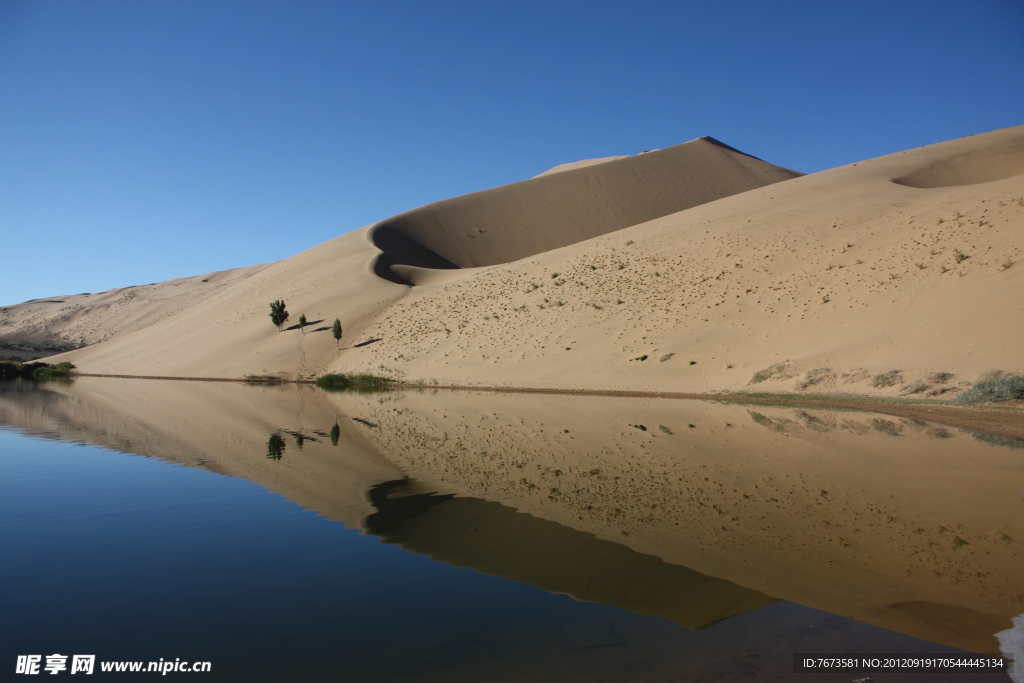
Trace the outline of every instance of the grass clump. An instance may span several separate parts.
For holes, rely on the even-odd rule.
[[[1013,375],[1008,375],[989,381],[984,381],[977,384],[972,388],[962,394],[955,399],[957,403],[962,404],[990,402],[1000,402],[1019,399],[1024,399],[1024,377]]]
[[[903,380],[899,370],[892,369],[884,373],[876,374],[871,381],[871,386],[875,388],[885,388],[893,386]]]
[[[797,368],[790,366],[790,361],[784,359],[782,362],[778,362],[774,365],[754,373],[754,377],[751,378],[750,384],[758,384],[772,380],[783,380],[792,379],[801,373]]]
[[[931,389],[931,385],[923,379],[918,379],[911,383],[906,385],[901,388],[901,393],[906,394],[919,394]]]
[[[316,385],[322,389],[329,390],[377,391],[387,389],[391,383],[391,379],[370,374],[356,374],[330,373],[316,379]]]
[[[777,363],[765,369],[755,373],[748,384],[755,384],[770,380],[787,379],[794,377],[798,374],[798,370],[788,365],[789,361],[786,361],[781,363]]]
[[[870,377],[868,371],[862,368],[857,368],[842,374],[841,377],[844,383],[851,383],[862,382]]]
[[[991,382],[1014,376],[1014,373],[1004,371],[996,369],[991,369],[983,372],[976,381],[976,384]]]
[[[811,386],[818,384],[832,378],[834,374],[830,368],[826,367],[819,367],[808,371],[802,380],[798,382],[798,389],[806,389]]]

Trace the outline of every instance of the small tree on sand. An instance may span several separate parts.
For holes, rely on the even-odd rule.
[[[304,314],[300,314],[299,320],[298,321],[298,325],[300,329],[300,333],[304,334],[304,328],[307,323],[306,318]]]
[[[285,308],[285,302],[282,300],[278,300],[270,303],[270,316],[273,323],[277,326],[279,331],[281,331],[283,323],[288,319],[289,315]]]
[[[340,340],[342,336],[342,327],[339,319],[335,319],[332,328],[332,333],[336,341],[336,350],[340,350],[339,346]]]

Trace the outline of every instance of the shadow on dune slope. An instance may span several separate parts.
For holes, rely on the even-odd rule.
[[[1004,149],[974,151],[950,156],[936,160],[907,174],[893,179],[896,184],[922,189],[929,189],[979,184],[1006,179],[1024,174],[1024,141],[1018,140],[1007,145]]]
[[[404,281],[392,272],[392,264],[435,269],[470,268],[509,262],[568,245],[746,191],[803,175],[745,154],[711,138],[705,137],[669,148],[538,177],[430,204],[384,220],[371,229],[373,243],[383,252],[375,268],[377,275],[393,281]]]

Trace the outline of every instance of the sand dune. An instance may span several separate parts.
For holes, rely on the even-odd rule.
[[[587,159],[558,165],[539,174],[534,177],[539,177],[550,174],[583,167],[623,158],[628,158],[625,156],[613,156],[591,159]]]
[[[1023,371],[1018,341],[1024,334],[1024,238],[1024,131],[1021,126],[924,147],[804,177],[704,138],[663,150],[587,164],[409,211],[278,262],[232,272],[215,291],[196,291],[186,306],[143,316],[148,297],[170,290],[170,282],[138,294],[138,320],[126,326],[118,315],[76,308],[74,326],[46,313],[41,301],[3,309],[3,338],[24,338],[30,329],[68,331],[68,338],[97,343],[61,356],[91,373],[223,377],[273,373],[288,377],[332,371],[367,371],[425,383],[671,391],[768,390],[952,397],[988,369]],[[280,298],[315,323],[303,336],[297,329],[278,333],[267,318],[269,301]],[[346,331],[340,353],[326,328],[338,316]]]
[[[58,352],[94,344],[141,329],[161,320],[179,313],[216,294],[225,287],[258,272],[265,264],[217,272],[152,284],[115,289],[100,293],[85,293],[39,299],[0,309],[0,355],[18,355],[26,358],[53,355]]]
[[[482,272],[439,288],[419,288],[377,317],[366,334],[383,340],[364,355],[343,358],[338,367],[380,371],[411,379],[460,384],[700,391],[756,389],[852,392],[951,396],[986,369],[1024,370],[1016,341],[1024,331],[1024,268],[1019,263],[1024,234],[1024,176],[1014,173],[1024,157],[1024,127],[928,147],[799,178],[725,198],[606,235]],[[908,187],[908,182],[940,182],[940,175],[966,184],[937,188]],[[886,386],[872,387],[874,376],[895,370]],[[976,163],[986,155],[997,155],[999,168]]]
[[[684,144],[632,157],[613,159],[546,174],[528,180],[435,203],[395,216],[375,225],[370,232],[375,243],[384,253],[383,259],[416,266],[470,268],[510,262],[572,244],[745,191],[803,175],[743,154],[711,138],[702,138]]]

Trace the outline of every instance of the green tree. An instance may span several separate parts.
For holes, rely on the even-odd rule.
[[[279,331],[281,331],[283,325],[290,315],[286,310],[284,300],[278,300],[270,303],[270,308],[271,310],[270,315],[272,322],[277,326]]]
[[[306,326],[307,322],[306,318],[304,314],[300,314],[299,320],[298,321],[298,325],[300,329],[300,333],[304,334],[304,327]]]
[[[286,446],[284,441],[279,434],[275,433],[269,437],[267,445],[267,458],[274,460],[280,460],[282,457]]]
[[[340,340],[342,336],[342,327],[339,319],[335,319],[332,328],[332,334],[336,341],[336,350],[340,350],[339,347]]]

